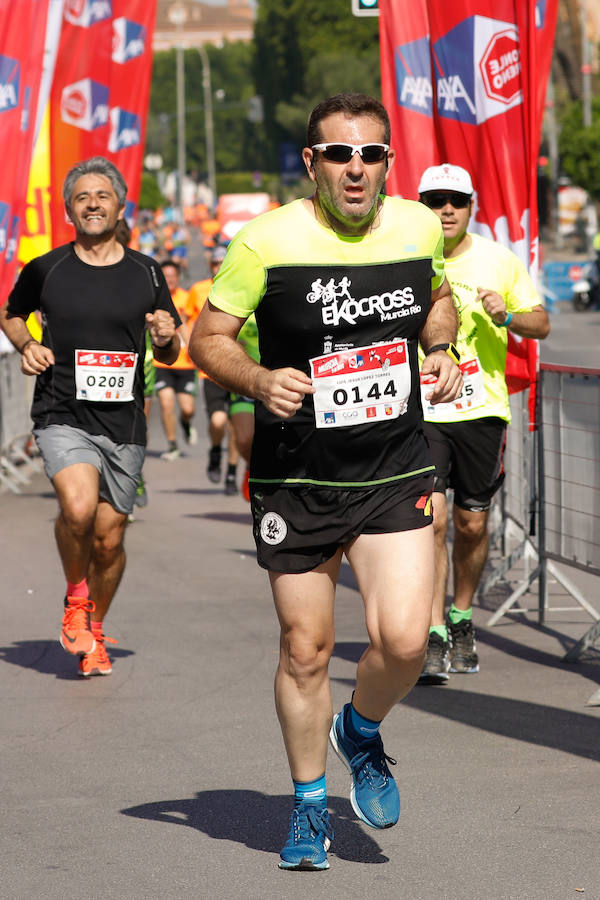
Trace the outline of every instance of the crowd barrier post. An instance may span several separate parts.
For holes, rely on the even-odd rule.
[[[572,566],[600,576],[600,558],[594,563],[592,556],[600,553],[600,436],[598,423],[600,407],[600,371],[542,365],[538,382],[536,431],[526,433],[523,422],[527,410],[521,393],[510,398],[515,430],[509,432],[513,467],[528,470],[529,498],[529,524],[524,514],[524,504],[509,495],[505,483],[502,500],[504,536],[515,525],[521,537],[515,550],[502,558],[480,589],[483,595],[522,559],[525,570],[516,588],[485,624],[493,626],[508,612],[519,613],[534,612],[515,604],[538,581],[538,623],[543,625],[547,612],[570,611],[574,606],[549,607],[548,577],[552,576],[580,606],[595,620],[595,624],[566,657],[572,660],[600,636],[600,614],[556,563]],[[536,564],[529,570],[529,562]]]
[[[25,450],[26,441],[30,438],[32,425],[29,413],[29,381],[20,371],[20,356],[15,352],[0,353],[0,485],[17,494],[21,492],[22,487],[28,483],[30,475],[40,471],[39,463],[29,457]]]

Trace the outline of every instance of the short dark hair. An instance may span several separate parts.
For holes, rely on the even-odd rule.
[[[161,269],[168,267],[174,268],[177,272],[179,274],[181,270],[180,264],[176,261],[170,258],[166,258],[168,259],[163,260],[160,265]]]
[[[127,185],[121,173],[115,165],[103,156],[96,156],[78,163],[69,170],[63,185],[63,197],[67,210],[70,211],[70,202],[75,183],[81,176],[91,174],[103,175],[109,179],[118,198],[119,206],[125,206],[127,191]]]
[[[380,121],[384,128],[384,138],[383,142],[389,144],[391,135],[391,126],[387,111],[381,102],[371,96],[360,93],[344,92],[330,97],[320,102],[312,111],[309,118],[307,129],[307,146],[311,147],[321,141],[320,122],[329,115],[341,112],[349,118],[360,116],[369,116]]]

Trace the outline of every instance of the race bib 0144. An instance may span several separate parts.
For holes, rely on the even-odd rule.
[[[311,376],[315,390],[313,398],[317,428],[343,427],[363,423],[374,423],[398,417],[406,412],[411,388],[411,375],[406,340],[402,339],[386,344],[380,344],[336,352],[310,360]]]

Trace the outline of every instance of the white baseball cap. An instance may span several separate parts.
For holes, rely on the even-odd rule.
[[[469,173],[464,168],[446,163],[437,166],[433,166],[426,169],[421,178],[418,189],[419,194],[431,191],[442,190],[448,190],[471,195],[474,191]]]

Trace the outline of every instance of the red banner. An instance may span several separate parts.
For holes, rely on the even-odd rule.
[[[60,46],[51,96],[51,179],[53,244],[57,245],[73,239],[73,230],[64,213],[62,186],[68,170],[77,162],[95,155],[106,156],[120,169],[128,186],[127,218],[133,218],[139,194],[152,66],[152,41],[156,12],[156,0],[65,0]]]
[[[391,116],[393,145],[399,157],[386,184],[390,193],[416,199],[420,176],[426,167],[446,162],[462,166],[470,172],[475,187],[474,210],[469,229],[510,247],[536,277],[538,260],[537,185],[537,162],[546,89],[552,53],[558,0],[453,0],[452,4],[431,0],[414,0],[410,3],[380,0],[380,32],[383,101]],[[507,377],[510,389],[524,389],[519,358],[509,361]],[[511,382],[511,370],[515,369],[522,386]],[[520,359],[523,364],[533,356],[529,351]],[[509,334],[509,358],[514,343]],[[527,375],[535,380],[535,369]]]
[[[3,163],[0,169],[0,305],[4,303],[12,287],[16,273],[18,240],[21,232],[25,209],[30,165],[34,142],[38,100],[44,55],[48,9],[48,0],[0,0],[0,143],[2,147]]]

